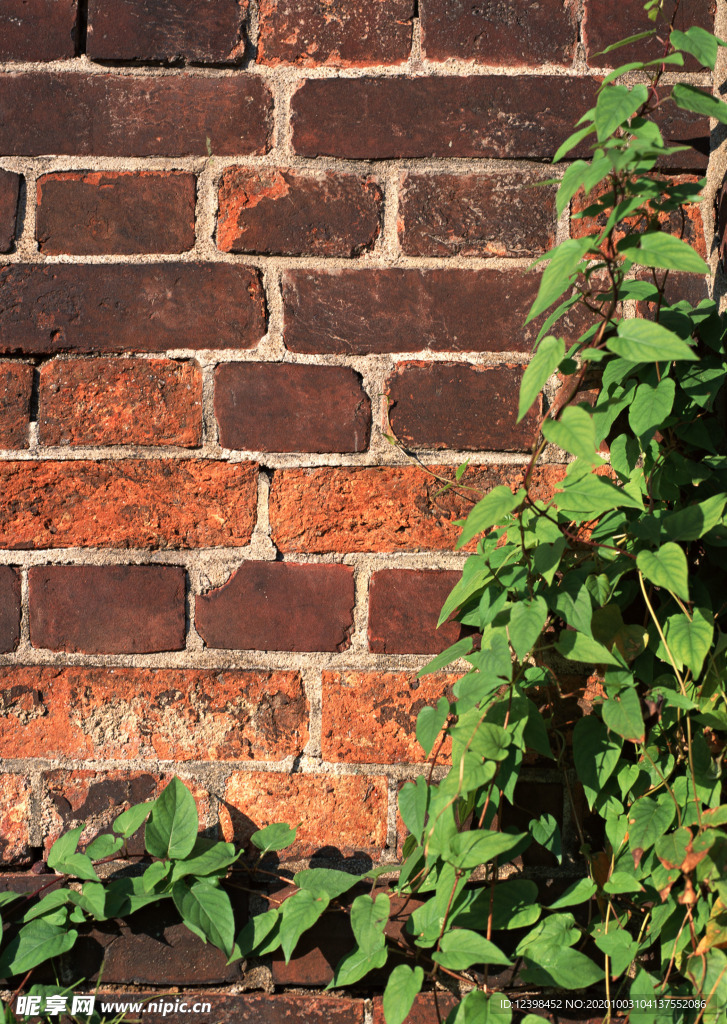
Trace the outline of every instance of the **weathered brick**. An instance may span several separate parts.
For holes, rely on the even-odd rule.
[[[494,172],[482,174],[432,174],[406,173],[402,175],[398,229],[400,243],[405,253],[418,256],[533,256],[541,254],[554,244],[556,224],[555,190],[552,186],[535,188],[535,182],[543,179],[531,173]]]
[[[247,6],[244,0],[89,0],[86,51],[92,59],[122,60],[180,60],[222,63],[242,60],[244,52],[243,22]]]
[[[594,104],[596,85],[591,79],[549,75],[529,76],[484,75],[480,76],[405,77],[306,80],[292,98],[293,147],[298,154],[309,156],[330,155],[356,159],[374,159],[408,157],[461,157],[549,159],[571,132],[573,123]],[[582,146],[578,155],[588,155],[588,146]]]
[[[664,52],[664,32],[674,16],[674,10],[678,0],[665,0],[663,7],[663,17],[655,24],[649,20],[641,0],[619,0],[618,17],[614,17],[613,0],[586,0],[584,8],[583,33],[588,63],[593,67],[618,66],[633,61],[644,61],[660,57]],[[713,32],[716,0],[690,0],[680,3],[676,14],[675,27],[683,32],[694,24]],[[642,40],[602,56],[601,51],[621,39],[655,28],[658,35],[648,40]],[[684,68],[693,69],[699,65],[688,57]]]
[[[418,680],[415,672],[347,672],[323,672],[322,754],[325,760],[352,763],[398,764],[403,763],[421,763],[427,759],[415,735],[416,718],[422,708],[436,703],[441,696],[449,694],[459,675],[436,673]]]
[[[444,448],[468,450],[521,451],[530,449],[538,435],[541,408],[539,397],[520,423],[516,423],[519,389],[523,371],[523,366],[485,366],[451,363],[406,362],[399,364],[386,383],[389,402],[388,416],[392,431],[405,445],[414,448]]]
[[[131,76],[34,72],[20,75],[10,73],[0,74],[0,152],[10,155],[62,154],[108,156],[206,156],[210,151],[216,156],[264,153],[268,147],[272,106],[270,90],[259,76],[201,77],[186,73],[174,76]],[[17,117],[17,110],[33,111],[32,117]]]
[[[402,1024],[439,1024],[457,1006],[460,1001],[458,997],[446,991],[420,993],[416,996],[411,1011],[404,1020]],[[386,1024],[383,1008],[382,997],[376,996],[373,1001],[373,1024]]]
[[[0,773],[0,864],[22,866],[30,863],[32,859],[29,829],[31,817],[31,787],[28,779],[19,774]]]
[[[492,65],[541,67],[544,63],[571,64],[575,55],[578,36],[576,4],[571,0],[548,0],[535,4],[528,0],[498,0],[484,4],[474,0],[426,0],[421,7],[422,49],[428,59],[438,61],[454,58]]]
[[[523,326],[539,287],[539,274],[525,275],[520,271],[448,269],[366,269],[325,271],[295,268],[283,272],[284,338],[287,348],[295,352],[363,355],[376,352],[459,351],[529,351],[535,340],[543,317]],[[577,337],[586,326],[577,312],[558,322],[560,332]]]
[[[171,760],[281,760],[301,753],[308,739],[308,703],[300,674],[290,671],[264,671],[13,666],[5,666],[0,684],[0,745],[5,757],[56,757]]]
[[[223,251],[270,254],[337,256],[350,257],[370,249],[379,233],[383,204],[381,191],[372,178],[332,171],[302,172],[287,169],[234,167],[226,171],[220,182],[217,244]]]
[[[260,30],[257,61],[267,65],[288,64],[310,67],[324,65],[342,67],[360,67],[374,65],[399,64],[407,60],[411,46],[412,22],[415,12],[413,0],[357,0],[332,7],[314,0],[262,0],[259,11]]]
[[[113,445],[118,444],[200,446],[202,438],[202,372],[196,363],[157,359],[96,358],[92,359],[55,359],[41,365],[38,420],[39,439],[43,445]]]
[[[185,988],[185,997],[191,1002],[211,1002],[213,1019],[220,1024],[364,1024],[365,1000],[351,998],[299,992],[271,995],[266,993],[248,992],[238,995],[221,995],[208,989],[196,993]],[[144,1014],[148,1016],[149,1024],[167,1024],[159,1002],[159,1012],[149,1011],[149,1004],[145,1005]]]
[[[49,254],[65,253],[86,255],[183,252],[192,248],[195,240],[196,177],[188,172],[69,172],[45,175],[38,179],[36,233],[40,251]]]
[[[209,648],[293,651],[339,651],[347,648],[353,623],[354,588],[353,571],[349,566],[248,561],[244,563],[223,586],[196,599],[196,628]]]
[[[272,954],[270,966],[273,982],[276,986],[294,987],[324,987],[332,980],[335,968],[343,956],[354,949],[356,944],[351,927],[349,914],[342,910],[329,907],[324,916],[310,929],[304,933],[287,963],[281,949]],[[367,980],[367,987],[372,985],[373,979],[370,974]],[[276,893],[276,899],[281,898],[283,893]]]
[[[16,570],[10,566],[2,565],[0,569],[0,653],[7,653],[16,649],[19,641],[20,631],[21,609],[20,579]]]
[[[94,654],[143,653],[183,649],[185,636],[185,572],[181,567],[162,565],[54,565],[32,567],[29,571],[30,597],[30,633],[32,646],[54,650]]]
[[[446,622],[437,630],[437,624],[442,607],[448,595],[461,577],[461,573],[457,571],[429,570],[385,569],[372,574],[369,590],[369,607],[368,640],[370,650],[377,653],[396,654],[437,654],[458,640],[461,635],[461,628],[458,622]]]
[[[352,775],[334,776],[315,774],[286,774],[262,772],[238,772],[229,777],[220,811],[223,835],[227,841],[245,844],[254,830],[276,821],[300,823],[295,843],[283,853],[287,858],[310,856],[325,847],[347,856],[355,852],[364,852],[372,856],[378,855],[385,847],[387,831],[387,779],[382,776],[365,777]]]
[[[74,57],[77,11],[77,0],[3,0],[1,13],[0,48],[0,61],[47,61]]]
[[[0,462],[0,546],[16,549],[33,549],[74,546],[93,547],[176,548],[248,544],[256,518],[256,466],[203,460],[141,460]]]
[[[15,242],[17,217],[21,179],[20,175],[8,171],[0,170],[0,253],[6,253],[12,251]]]
[[[33,379],[33,367],[27,364],[0,360],[0,449],[26,449],[29,443],[28,434],[31,395]]]
[[[244,362],[222,364],[217,369],[215,377],[215,413],[220,429],[220,442],[224,447],[257,451],[298,452],[356,452],[366,450],[369,442],[371,416],[370,401],[363,389],[360,376],[350,368],[293,364]]]
[[[258,271],[239,265],[185,263],[179,264],[103,265],[10,265],[0,268],[0,354],[18,353],[53,354],[68,351],[102,353],[121,351],[162,352],[168,349],[188,348],[195,349],[252,348],[265,333],[265,303]]]
[[[440,495],[441,481],[419,467],[382,467],[300,469],[277,471],[273,478],[270,500],[270,517],[273,541],[284,552],[337,553],[361,551],[452,550],[460,532],[454,521],[466,515],[471,507],[470,501],[455,490]],[[469,469],[463,483],[485,492],[500,483],[517,488],[522,482],[524,467],[487,465]],[[550,497],[564,470],[562,466],[543,466],[533,475],[538,499]],[[432,466],[431,471],[454,481],[454,466]]]

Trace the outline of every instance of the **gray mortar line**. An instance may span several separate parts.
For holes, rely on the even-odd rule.
[[[218,425],[214,410],[215,375],[216,363],[206,361],[200,365],[202,380],[202,447],[206,453],[211,454],[219,448],[218,431]],[[191,451],[199,452],[198,448]]]
[[[20,573],[20,597],[21,611],[19,641],[17,650],[32,650],[30,643],[29,591],[28,572],[26,567]]]
[[[322,758],[322,711],[323,707],[322,670],[309,668],[300,671],[309,705],[309,739],[303,751],[303,755],[307,763],[320,763]]]
[[[384,192],[383,222],[380,237],[380,243],[379,251],[383,257],[396,262],[402,256],[398,235],[397,222],[399,203],[399,192],[402,170],[398,164],[392,161],[386,168],[380,179]]]
[[[271,538],[271,529],[269,515],[269,499],[272,474],[267,468],[261,467],[258,474],[257,489],[256,523],[250,543],[250,552],[252,557],[258,560],[275,561],[278,552]]]
[[[399,780],[389,777],[387,784],[387,794],[388,798],[387,815],[387,837],[386,844],[387,850],[382,856],[382,861],[397,861],[397,855],[398,838],[397,821]]]
[[[358,559],[343,564],[347,564],[353,566],[354,590],[353,622],[349,646],[346,651],[355,656],[359,653],[368,653],[368,635],[369,603],[368,599],[371,570],[367,563],[362,564]]]
[[[259,13],[259,4],[258,0],[247,0],[247,10],[243,25],[249,45],[256,51],[259,43],[260,28]]]

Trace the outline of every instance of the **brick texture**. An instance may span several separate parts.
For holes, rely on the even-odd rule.
[[[30,863],[32,858],[29,832],[31,788],[26,778],[19,774],[0,773],[0,864],[5,865],[23,866]]]
[[[411,23],[416,11],[412,0],[355,0],[332,8],[315,0],[262,0],[259,10],[260,32],[258,47],[258,62],[269,65],[290,64],[307,67],[325,65],[339,67],[400,64],[407,59],[411,45]]]
[[[536,256],[551,247],[555,240],[555,190],[551,187],[535,187],[536,176],[529,174],[496,173],[480,174],[431,174],[407,173],[402,176],[398,231],[403,252],[416,256]]]
[[[23,74],[0,74],[0,152],[11,155],[40,155],[49,153],[106,156],[206,156],[210,149],[215,155],[254,154],[267,151],[271,106],[270,92],[259,77],[208,78],[187,74],[175,77],[149,77],[47,73],[39,72]],[[17,118],[18,109],[33,110],[33,118]]]
[[[53,359],[40,368],[38,428],[41,443],[49,446],[72,445],[177,445],[187,447],[199,446],[202,439],[202,373],[196,363],[157,359],[96,358],[92,359]]]
[[[178,265],[149,263],[137,265],[13,265],[0,268],[0,290],[4,298],[0,313],[0,354],[18,353],[47,354],[66,352],[162,351],[181,348],[206,349],[254,347],[265,332],[265,309],[259,274],[248,267],[190,263]]]
[[[467,364],[412,362],[399,364],[387,383],[389,423],[394,434],[408,447],[433,449],[442,448],[469,450],[518,451],[530,450],[538,435],[541,409],[539,399],[520,423],[516,423],[519,388],[524,368],[511,366],[486,367]]]
[[[338,256],[351,257],[371,248],[379,232],[382,203],[381,192],[373,180],[365,177],[328,171],[311,174],[293,170],[269,168],[233,168],[225,173],[221,182],[219,196],[220,214],[217,233],[218,245],[223,251],[270,254]]]
[[[640,0],[623,0],[619,3],[618,18],[614,17],[613,6],[609,0],[585,0],[583,30],[587,60],[592,67],[618,66],[634,60],[643,61],[660,57],[664,53],[663,32],[674,16],[676,0],[666,0],[663,6],[663,19],[655,24],[648,19]],[[675,27],[683,31],[693,25],[698,25],[710,31],[714,31],[714,19],[716,8],[716,0],[690,0],[680,4],[676,14]],[[622,39],[655,28],[661,37],[635,43],[601,56],[600,51]],[[684,67],[692,70],[698,65],[688,57]]]
[[[224,761],[276,759],[300,755],[308,739],[308,704],[300,674],[292,671],[191,670],[163,669],[6,666],[0,685],[0,743],[5,757],[146,759],[176,761],[205,760]]]
[[[244,545],[249,541],[256,517],[256,468],[248,464],[231,464],[226,462],[151,459],[145,460],[0,462],[0,545],[11,549],[95,546],[169,548],[209,547],[226,544]]]
[[[352,568],[339,565],[302,565],[278,562],[244,562],[224,586],[197,599],[196,628],[209,648],[296,651],[338,651],[347,648],[353,621],[354,588]]]
[[[471,0],[427,0],[422,5],[421,17],[423,38],[422,49],[427,58],[436,61],[450,59],[473,60],[486,65],[524,66],[541,67],[543,63],[571,64],[575,55],[577,40],[577,6],[573,0],[547,0],[536,5],[528,0],[497,0],[484,4]]]
[[[347,367],[333,367],[245,362],[222,364],[217,370],[215,380],[215,413],[220,427],[220,442],[225,447],[257,451],[304,452],[362,452],[368,447],[371,419],[370,402],[362,387],[359,375]]]
[[[359,851],[375,857],[384,849],[386,840],[387,780],[381,776],[341,776],[237,772],[228,780],[222,801],[221,816],[224,839],[246,844],[253,831],[275,821],[287,821],[299,825],[295,844],[284,851],[285,858],[309,856],[324,849],[331,853],[335,850],[346,856]]]
[[[31,395],[33,379],[33,367],[27,364],[0,360],[0,448],[11,449],[23,449],[28,447],[28,433]]]
[[[183,60],[206,63],[222,63],[241,60],[244,53],[243,22],[246,6],[241,0],[88,0],[87,52],[91,58],[113,60]]]
[[[184,647],[185,627],[185,572],[181,567],[156,565],[86,566],[56,565],[33,567],[29,571],[30,597],[30,633],[33,646],[58,651],[114,654],[180,650]]]
[[[403,1024],[437,1024],[449,1014],[459,1002],[459,998],[448,992],[439,990],[436,994],[432,992],[422,993],[416,996],[411,1011],[404,1020]],[[378,996],[373,999],[373,1024],[386,1024],[383,1009],[382,997]]]
[[[0,34],[0,61],[48,61],[73,57],[75,52],[77,9],[77,0],[4,0],[1,13],[2,23]]]
[[[394,654],[436,654],[460,639],[462,628],[457,622],[447,622],[437,629],[437,623],[444,602],[461,575],[458,571],[390,569],[383,569],[372,574],[369,591],[368,641],[370,650],[377,653]]]
[[[21,181],[20,175],[7,171],[0,171],[0,253],[6,253],[12,251],[15,242],[18,205]]]
[[[19,640],[21,612],[20,595],[20,579],[17,571],[9,566],[3,564],[0,568],[0,653],[12,652],[17,646]]]
[[[149,172],[87,172],[69,172],[42,176],[38,181],[36,233],[40,251],[50,254],[65,253],[87,255],[184,252],[193,247],[195,239],[194,227],[196,182],[194,175],[185,173]]]

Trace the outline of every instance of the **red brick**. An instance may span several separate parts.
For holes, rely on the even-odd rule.
[[[362,387],[360,376],[350,368],[273,363],[222,363],[217,369],[215,377],[215,413],[220,429],[220,442],[224,447],[257,451],[298,452],[357,452],[366,450],[369,442],[371,416],[370,401]]]
[[[375,857],[385,847],[387,831],[387,779],[382,776],[369,777],[349,775],[339,776],[258,772],[237,772],[228,779],[220,814],[224,839],[246,845],[252,832],[271,823],[282,821],[299,826],[295,843],[284,851],[285,858],[310,856],[321,851],[321,847],[333,848],[347,856],[355,852],[364,852]]]
[[[6,253],[13,250],[16,236],[16,228],[21,179],[20,175],[0,169],[0,253]]]
[[[293,147],[297,153],[308,156],[329,155],[357,159],[440,157],[550,159],[560,143],[571,134],[574,122],[594,104],[596,84],[589,79],[560,76],[480,76],[404,77],[306,80],[292,98]],[[579,155],[589,155],[588,146],[582,146]]]
[[[0,354],[27,352],[34,354],[55,354],[69,351],[103,353],[122,351],[161,352],[175,348],[209,349],[254,347],[265,333],[265,304],[259,273],[247,266],[197,263],[150,264],[132,265],[11,265],[0,268]]]
[[[402,1024],[440,1024],[447,1016],[460,1002],[460,998],[446,991],[420,993],[416,997],[411,1010]],[[373,1001],[373,1024],[386,1024],[383,1009],[383,1002],[381,996],[376,996]]]
[[[52,650],[95,654],[144,653],[183,649],[185,636],[185,572],[181,567],[162,565],[54,565],[32,567],[29,571],[30,595],[30,633],[33,646]]]
[[[31,787],[29,781],[23,776],[19,774],[1,773],[0,778],[0,851],[0,864],[22,866],[31,863],[32,855],[29,829],[31,818]]]
[[[407,60],[411,46],[411,25],[415,12],[413,0],[353,0],[331,7],[316,0],[262,0],[259,11],[260,28],[257,62],[268,65],[291,64],[308,67],[324,65],[342,67],[360,67],[372,65],[400,64]]]
[[[211,1002],[213,1019],[220,1024],[364,1024],[364,1000],[344,997],[299,992],[271,995],[264,993],[246,993],[238,995],[222,995],[208,989],[197,992],[191,991],[185,985],[185,996],[191,1002]],[[166,1019],[162,1013],[149,1013],[148,1004],[143,1013],[148,1016],[149,1024],[166,1024]]]
[[[118,444],[200,446],[202,438],[202,372],[195,362],[180,362],[164,359],[95,358],[91,359],[56,359],[43,364],[40,369],[38,428],[41,443],[47,445],[113,445]]]
[[[28,434],[33,376],[33,367],[27,364],[0,360],[0,449],[26,449],[29,443]]]
[[[248,544],[256,518],[256,466],[206,460],[147,460],[141,460],[0,462],[0,546],[16,549],[36,549],[73,546],[92,547],[177,548]]]
[[[475,495],[470,500],[457,490],[441,494],[441,481],[418,467],[330,468],[285,470],[274,473],[270,499],[270,517],[273,542],[282,552],[338,553],[362,551],[452,550],[461,530],[454,522],[468,513]],[[477,488],[480,495],[496,485],[503,483],[515,488],[521,484],[525,467],[488,465],[469,470],[462,484]],[[550,497],[564,470],[562,466],[543,466],[535,472],[537,498]],[[454,481],[454,466],[432,466],[430,471]]]
[[[268,149],[272,104],[269,89],[259,76],[201,77],[187,73],[171,76],[131,76],[34,72],[25,74],[0,73],[0,152],[10,155],[62,154],[108,156],[207,156],[209,151],[216,156],[263,153]],[[32,116],[17,117],[18,110],[32,111]]]
[[[21,596],[20,579],[17,571],[12,567],[5,565],[0,565],[0,653],[7,653],[15,650],[19,642],[21,613]]]
[[[0,61],[46,61],[71,58],[75,55],[77,0],[2,0],[2,27],[0,33]]]
[[[244,53],[243,21],[247,7],[245,0],[88,0],[88,19],[86,52],[93,59],[122,60],[180,60],[221,63],[241,60]]]
[[[521,422],[516,424],[519,389],[523,371],[521,366],[478,366],[469,364],[410,362],[399,364],[386,383],[389,402],[388,415],[392,433],[410,448],[511,451],[530,450],[538,435],[541,409],[539,398]]]
[[[290,671],[266,671],[61,667],[40,666],[28,667],[5,666],[0,684],[0,746],[5,757],[144,759],[180,761],[281,760],[301,753],[308,739],[308,703],[300,674]]]
[[[548,0],[535,4],[530,0],[498,0],[484,4],[474,0],[426,0],[421,9],[422,51],[429,60],[440,61],[452,58],[493,65],[541,67],[545,63],[571,65],[575,54],[578,37],[576,4],[571,0]]]
[[[40,251],[49,254],[65,253],[86,255],[183,252],[192,248],[195,240],[196,177],[192,174],[177,172],[69,172],[46,175],[38,178],[36,236]]]
[[[355,949],[356,943],[351,927],[349,914],[342,909],[329,907],[323,917],[300,938],[291,957],[287,963],[280,948],[272,954],[270,965],[273,983],[277,986],[289,988],[294,986],[324,988],[333,978],[335,968],[344,955]],[[367,989],[375,984],[371,974],[366,981]],[[275,894],[276,900],[283,896],[284,890]],[[291,885],[290,895],[295,891]]]
[[[387,569],[372,573],[369,591],[369,609],[368,638],[370,650],[377,653],[396,654],[437,654],[461,638],[461,628],[458,622],[446,622],[437,630],[437,624],[442,607],[447,597],[462,575],[459,571]]]
[[[383,204],[381,191],[372,178],[330,171],[302,172],[287,169],[235,167],[225,172],[220,182],[217,244],[223,251],[269,254],[337,256],[350,257],[370,249],[379,233]]]
[[[353,623],[354,588],[353,571],[349,566],[248,561],[243,563],[224,585],[196,599],[196,628],[209,648],[290,651],[340,651],[347,648]]]
[[[406,173],[402,175],[398,230],[401,245],[405,254],[419,256],[533,256],[541,254],[554,244],[556,227],[555,190],[551,187],[535,187],[534,183],[542,178],[531,173],[494,172],[481,174],[430,174]]]
[[[530,351],[543,318],[522,326],[539,288],[539,274],[525,275],[520,271],[444,269],[366,269],[325,271],[295,268],[283,272],[284,338],[287,348],[296,352],[364,355],[371,353],[431,351]],[[588,325],[570,317],[560,320],[558,330],[576,337]]]
[[[584,10],[583,35],[588,63],[594,67],[614,67],[633,61],[645,61],[663,56],[664,50],[664,33],[673,16],[677,0],[665,0],[663,7],[663,18],[655,24],[649,20],[641,0],[619,0],[618,17],[614,17],[613,0],[586,0]],[[716,0],[682,0],[677,11],[675,27],[682,32],[694,24],[713,32]],[[657,36],[649,40],[642,40],[605,55],[599,55],[606,47],[625,38],[657,27]],[[698,65],[688,57],[684,67],[694,69]]]
[[[347,672],[323,672],[322,754],[325,760],[336,762],[382,764],[421,763],[427,760],[415,734],[416,717],[422,708],[436,703],[441,696],[450,694],[451,687],[460,676],[435,672],[418,680],[415,672]]]

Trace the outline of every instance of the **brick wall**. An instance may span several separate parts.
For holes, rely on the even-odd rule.
[[[518,482],[537,428],[537,411],[516,427],[517,384],[538,326],[521,327],[538,282],[523,269],[570,230],[556,215],[549,157],[593,99],[606,45],[641,28],[642,0],[592,0],[419,0],[6,0],[0,7],[0,650],[0,862],[27,869],[64,827],[86,820],[88,839],[126,802],[151,797],[174,771],[193,785],[205,824],[238,841],[270,820],[302,821],[294,856],[305,857],[321,846],[387,861],[397,856],[397,786],[422,768],[413,730],[416,712],[452,682],[450,675],[415,679],[423,660],[458,637],[455,624],[434,633],[437,613],[463,559],[452,552],[465,497],[439,493],[440,479],[469,457],[473,486]],[[701,176],[708,167],[710,125],[680,112],[663,121],[667,138],[691,144],[663,173]],[[713,25],[715,0],[681,0],[683,24]],[[708,201],[689,218],[694,244],[711,251],[711,208]],[[541,776],[530,798],[560,807],[556,781]],[[546,494],[561,472],[559,452],[551,450],[538,482]],[[681,76],[708,86],[706,73],[689,66]],[[386,439],[392,431],[417,457],[406,456]]]

